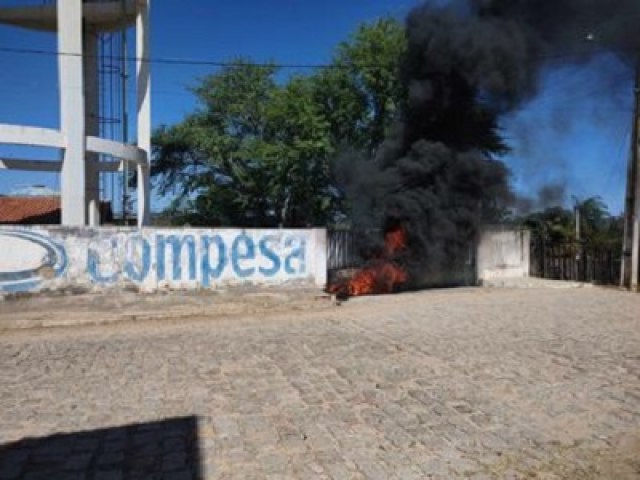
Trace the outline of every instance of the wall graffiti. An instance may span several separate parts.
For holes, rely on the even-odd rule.
[[[26,291],[47,288],[61,288],[69,284],[99,289],[135,284],[145,291],[160,288],[214,288],[220,285],[248,283],[263,284],[276,284],[298,279],[323,284],[326,273],[325,231],[320,229],[302,230],[175,229],[105,229],[50,227],[0,229],[0,292]]]
[[[227,239],[220,235],[175,235],[158,234],[147,238],[137,235],[109,239],[106,249],[94,245],[88,249],[88,272],[92,281],[99,283],[113,283],[123,278],[133,282],[143,282],[150,277],[154,277],[158,281],[198,281],[202,287],[209,287],[213,279],[219,279],[226,274],[241,279],[261,276],[267,278],[273,277],[280,273],[290,276],[303,276],[306,272],[306,239],[299,235],[278,236],[274,235],[263,235],[256,239],[246,234],[239,234]]]
[[[45,235],[26,230],[9,230],[1,229],[0,235],[0,291],[11,292],[27,291],[35,288],[47,279],[60,277],[64,272],[67,266],[67,257],[64,247]]]

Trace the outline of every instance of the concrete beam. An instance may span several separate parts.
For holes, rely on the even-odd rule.
[[[56,148],[66,148],[66,140],[64,134],[60,131],[52,129],[4,124],[0,124],[0,144],[10,144],[17,145],[38,146]]]
[[[83,19],[86,25],[100,31],[112,31],[120,29],[125,22],[129,25],[134,24],[136,17],[136,0],[125,0],[123,13],[123,0],[110,0],[112,1],[88,2],[83,4]],[[28,29],[55,32],[57,28],[57,14],[55,5],[35,5],[27,6],[0,7],[0,23]]]
[[[33,160],[23,159],[11,159],[5,158],[0,160],[0,169],[12,170],[31,171],[54,172],[59,172],[62,167],[62,161],[56,161]]]
[[[134,145],[130,145],[111,140],[89,136],[86,139],[86,149],[91,152],[109,155],[130,162],[137,164],[144,164],[146,161],[146,153]]]
[[[0,170],[40,171],[43,172],[59,172],[62,168],[62,162],[60,161],[37,160],[10,158],[0,158]],[[101,172],[114,172],[122,170],[122,161],[101,161],[103,162],[98,162],[97,167]]]

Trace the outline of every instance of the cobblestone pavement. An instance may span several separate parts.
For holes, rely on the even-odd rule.
[[[0,478],[127,479],[131,478],[270,479],[577,478],[640,478],[640,296],[604,289],[548,290],[461,289],[358,299],[329,310],[211,320],[151,321],[137,324],[5,332],[0,339]]]

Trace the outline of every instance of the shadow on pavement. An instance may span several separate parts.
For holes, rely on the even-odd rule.
[[[133,479],[188,479],[199,480],[203,479],[198,442],[197,417],[191,416],[160,421],[85,431],[59,434],[38,438],[27,438],[17,442],[0,445],[0,478],[48,479],[126,480]]]

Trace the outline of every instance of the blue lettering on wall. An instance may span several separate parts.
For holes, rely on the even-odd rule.
[[[305,264],[306,252],[306,242],[304,238],[297,236],[287,237],[285,243],[285,247],[294,247],[285,260],[285,272],[289,274],[304,274],[306,266]],[[295,268],[297,263],[297,269]]]
[[[171,244],[172,260],[172,280],[182,280],[182,249],[185,244],[188,248],[187,257],[189,273],[189,280],[196,280],[196,243],[193,235],[186,235],[182,237],[175,235],[170,235],[166,237],[163,235],[157,235],[156,240],[156,245],[157,249],[156,256],[156,260],[157,280],[165,280],[165,268],[166,246],[167,243]]]
[[[150,268],[150,246],[148,241],[142,237],[136,235],[128,238],[126,252],[127,257],[125,261],[124,269],[127,276],[130,280],[137,282],[142,282],[148,275]],[[141,253],[137,247],[136,249],[136,244],[140,245]],[[139,257],[136,262],[135,256]],[[141,255],[136,255],[138,252]]]
[[[227,263],[226,248],[223,239],[218,235],[211,236],[207,235],[202,235],[201,240],[202,255],[201,264],[202,286],[206,288],[210,286],[210,280],[212,277],[216,279],[220,277]],[[213,244],[217,250],[216,255],[217,263],[214,265],[211,264],[210,254],[211,245]]]
[[[138,283],[146,282],[151,286],[154,281],[177,281],[188,280],[200,283],[201,287],[208,288],[219,279],[249,279],[258,275],[264,278],[295,278],[307,275],[307,241],[304,234],[270,233],[208,234],[208,232],[181,234],[177,231],[152,235],[118,235],[88,246],[86,269],[90,280],[99,284],[110,284],[124,279]]]
[[[88,251],[87,266],[87,270],[92,281],[96,283],[110,283],[115,282],[118,278],[118,272],[116,271],[110,274],[102,274],[100,267],[100,253],[95,248],[89,247]],[[110,242],[112,251],[116,252],[117,246],[117,240],[114,236]]]
[[[252,238],[245,234],[241,234],[234,239],[231,253],[231,257],[233,269],[237,276],[241,278],[245,278],[250,276],[256,271],[254,266],[246,268],[242,266],[241,261],[246,260],[255,260],[255,245]]]
[[[259,248],[261,255],[270,261],[272,265],[269,269],[262,266],[259,269],[260,273],[265,276],[268,277],[274,276],[279,270],[281,265],[280,259],[276,253],[269,247],[269,243],[276,242],[278,241],[278,237],[272,235],[268,235],[261,238],[259,242]]]

